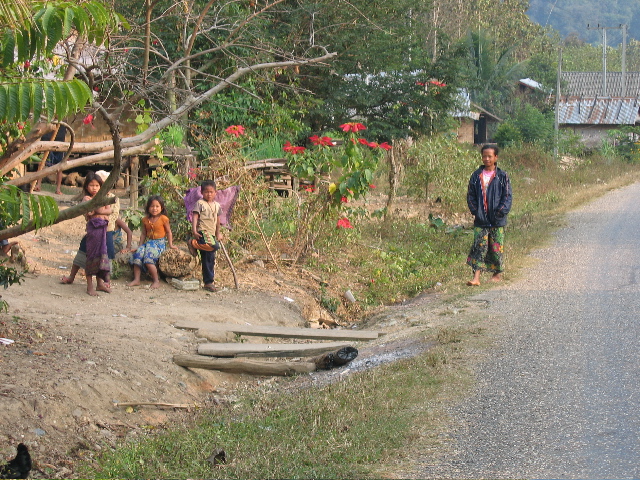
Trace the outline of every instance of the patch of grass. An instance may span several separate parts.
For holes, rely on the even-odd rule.
[[[438,394],[446,374],[436,368],[446,363],[446,355],[443,350],[436,356],[429,354],[350,376],[343,381],[320,388],[297,389],[286,393],[250,394],[242,397],[240,403],[227,407],[220,407],[202,414],[199,424],[153,436],[138,443],[125,445],[114,452],[109,452],[101,458],[99,467],[84,469],[82,475],[92,478],[361,478],[371,473],[376,464],[387,461],[389,456],[414,436],[413,427],[434,423],[433,409],[423,409],[421,405]],[[226,453],[228,464],[214,469],[205,460],[214,450],[222,448]]]

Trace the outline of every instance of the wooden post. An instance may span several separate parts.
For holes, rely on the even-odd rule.
[[[130,175],[130,206],[133,208],[137,208],[138,200],[138,193],[139,163],[139,158],[137,155],[131,158]]]

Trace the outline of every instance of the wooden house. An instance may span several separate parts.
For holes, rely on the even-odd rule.
[[[501,119],[470,100],[468,92],[462,90],[459,95],[459,109],[451,114],[459,123],[456,133],[458,142],[463,143],[469,143],[477,145],[486,143],[490,141],[492,135]]]

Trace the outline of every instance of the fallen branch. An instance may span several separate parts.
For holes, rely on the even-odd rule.
[[[194,405],[186,404],[178,404],[155,402],[114,402],[114,407],[127,407],[146,406],[150,406],[165,407],[174,408],[189,409],[194,408]]]

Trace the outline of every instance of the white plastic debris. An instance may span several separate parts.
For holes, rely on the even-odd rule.
[[[7,338],[0,338],[0,344],[9,345],[13,343],[15,343],[15,341]]]
[[[283,298],[287,301],[292,303],[296,301],[295,300],[289,297],[285,296]]]

